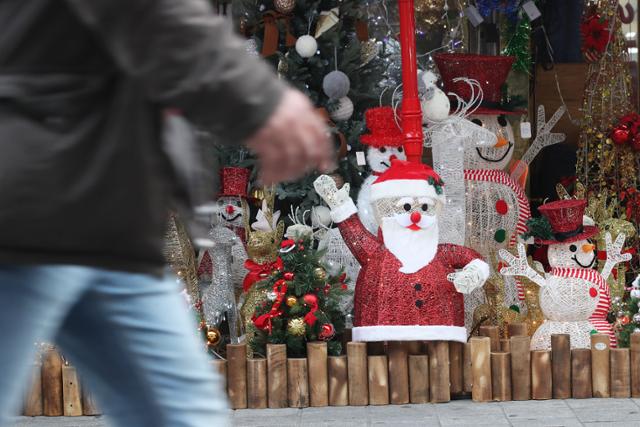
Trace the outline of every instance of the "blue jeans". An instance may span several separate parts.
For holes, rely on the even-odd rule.
[[[0,266],[0,407],[0,426],[5,425],[10,414],[17,412],[36,351],[35,342],[57,342],[63,353],[78,369],[82,378],[95,395],[100,407],[114,425],[124,427],[187,427],[222,426],[228,423],[228,410],[221,383],[208,361],[196,332],[195,319],[187,312],[184,300],[179,294],[179,288],[174,277],[162,279],[150,275],[119,272],[79,266],[46,265],[42,266]]]

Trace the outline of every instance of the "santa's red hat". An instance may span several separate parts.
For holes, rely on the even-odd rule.
[[[432,168],[425,164],[400,160],[392,160],[390,168],[380,175],[371,186],[371,200],[373,201],[385,198],[393,198],[405,196],[417,198],[424,197],[445,203],[444,189],[444,185],[440,177]]]
[[[388,147],[401,147],[404,142],[403,135],[397,122],[395,112],[391,106],[371,108],[365,112],[365,120],[370,133],[361,136],[361,140],[362,144],[378,148],[385,146]]]

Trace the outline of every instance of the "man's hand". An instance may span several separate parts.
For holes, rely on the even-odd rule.
[[[260,180],[265,185],[294,180],[311,171],[330,172],[335,168],[334,153],[331,144],[328,130],[323,120],[315,111],[309,100],[302,93],[289,88],[285,93],[279,105],[266,124],[245,144],[258,158],[260,169]]]

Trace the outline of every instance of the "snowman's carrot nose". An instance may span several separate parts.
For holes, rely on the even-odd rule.
[[[586,253],[593,252],[594,248],[595,250],[595,245],[593,244],[585,244],[583,245],[582,246],[582,251]]]
[[[499,148],[505,146],[509,143],[508,139],[503,136],[497,136],[497,142],[494,146],[494,148]]]

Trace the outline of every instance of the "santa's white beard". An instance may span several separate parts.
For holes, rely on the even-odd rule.
[[[406,222],[405,215],[399,215],[395,217],[387,217],[382,219],[381,229],[385,246],[402,264],[400,272],[408,274],[414,273],[430,263],[435,256],[438,248],[438,225],[435,217],[424,215],[419,224],[421,230],[412,230],[401,224]]]

